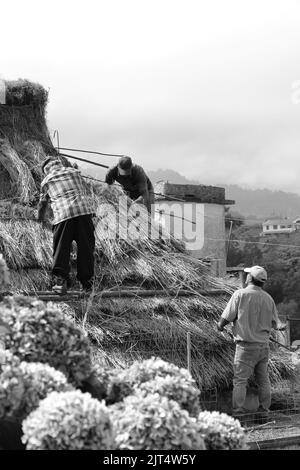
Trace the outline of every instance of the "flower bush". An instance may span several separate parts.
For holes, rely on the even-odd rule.
[[[0,356],[0,418],[3,418],[7,416],[13,416],[17,411],[21,405],[25,387],[24,386],[22,372],[20,368],[20,361],[17,357],[13,356],[11,352],[2,350]]]
[[[122,401],[126,397],[134,393],[134,387],[124,378],[123,374],[121,375],[117,372],[111,374],[110,379],[107,385],[107,392],[106,403],[111,404],[116,403]]]
[[[51,392],[48,397],[41,401],[39,407],[29,415],[23,423],[23,436],[22,440],[28,450],[82,450],[86,449],[95,450],[115,449],[114,431],[106,405],[93,398],[87,393],[82,393],[79,391],[72,391],[68,392]]]
[[[64,372],[70,382],[78,386],[84,379],[90,375],[92,369],[91,358],[91,349],[89,341],[80,329],[72,321],[65,317],[61,311],[50,302],[46,304],[36,299],[23,296],[13,296],[11,297],[6,297],[0,305],[0,312],[2,320],[8,324],[11,329],[10,334],[5,336],[5,347],[22,360],[29,362],[38,362],[47,363],[55,368]]]
[[[95,365],[94,368],[94,374],[98,381],[102,383],[105,389],[105,400],[107,404],[113,404],[118,402],[124,399],[125,397],[134,393],[134,386],[129,381],[126,375],[122,369],[114,369],[103,366]]]
[[[189,382],[195,386],[196,384],[191,375],[187,369],[181,368],[171,363],[164,361],[159,358],[152,357],[151,359],[140,361],[136,361],[127,369],[123,371],[119,375],[119,376],[123,375],[126,379],[128,383],[131,383],[137,385],[146,382],[150,381],[158,377],[162,377],[171,376],[180,380],[184,380]]]
[[[49,392],[56,391],[62,391],[73,390],[72,386],[68,384],[65,375],[51,367],[45,364],[20,362],[18,358],[5,350],[4,361],[2,357],[3,364],[0,371],[0,417],[4,418],[11,417],[21,420],[25,418],[28,414],[38,406],[40,400],[46,397]]]
[[[18,413],[18,418],[23,419],[32,411],[37,408],[40,401],[45,398],[50,393],[54,391],[61,392],[74,390],[74,388],[68,383],[65,375],[61,372],[46,364],[21,362],[20,367],[22,371],[24,386],[24,395]]]
[[[242,450],[246,449],[246,439],[244,430],[239,421],[231,417],[224,413],[220,413],[216,411],[211,412],[205,411],[199,414],[197,421],[199,427],[199,431],[203,436],[207,450]]]
[[[181,407],[189,412],[193,416],[197,417],[200,411],[199,397],[200,393],[198,389],[194,387],[190,380],[182,378],[179,380],[174,376],[170,376],[162,377],[158,376],[153,380],[140,384],[135,388],[149,393],[159,393],[159,394],[177,402]]]
[[[140,450],[205,450],[204,440],[199,433],[198,426],[195,418],[191,417],[187,411],[182,409],[177,403],[158,394],[146,394],[142,392],[126,397],[122,402],[109,406],[116,430],[116,442],[119,449]]]

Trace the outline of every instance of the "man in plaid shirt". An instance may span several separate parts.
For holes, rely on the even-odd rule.
[[[45,213],[49,202],[54,215],[53,224],[53,262],[52,271],[54,283],[52,290],[62,294],[66,292],[69,278],[70,264],[70,256],[72,241],[75,240],[77,244],[77,278],[81,283],[84,290],[91,290],[93,281],[94,269],[94,251],[95,245],[94,228],[92,217],[94,210],[85,190],[84,183],[80,171],[70,166],[65,166],[60,159],[51,157],[43,163],[42,168],[45,176],[41,184],[41,192],[38,210],[38,220],[42,222],[45,218]]]

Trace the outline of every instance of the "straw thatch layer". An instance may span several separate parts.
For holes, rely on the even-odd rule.
[[[226,297],[199,296],[184,298],[172,298],[168,297],[125,299],[99,299],[87,305],[82,302],[72,304],[78,320],[82,325],[95,345],[96,353],[96,361],[109,366],[125,368],[135,360],[147,359],[155,355],[172,362],[181,367],[187,367],[187,331],[191,335],[191,373],[201,387],[206,390],[214,388],[223,389],[231,386],[233,371],[232,365],[235,347],[230,337],[217,331],[216,322],[227,301]],[[289,355],[274,353],[270,365],[270,374],[273,385],[281,381],[283,377],[293,377],[294,372]]]
[[[6,169],[9,174],[10,179],[13,183],[12,189],[15,193],[14,197],[17,197],[25,203],[32,201],[37,194],[37,188],[34,180],[30,170],[24,161],[20,159],[18,155],[11,145],[7,139],[0,139],[0,164]]]

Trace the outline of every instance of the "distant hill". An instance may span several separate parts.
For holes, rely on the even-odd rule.
[[[212,185],[224,187],[226,191],[226,198],[235,200],[236,204],[232,208],[234,212],[238,212],[247,217],[251,217],[261,220],[272,216],[287,217],[292,217],[300,215],[300,197],[298,194],[281,191],[274,191],[266,189],[244,189],[237,185],[230,185],[212,182]],[[160,180],[163,180],[179,184],[201,184],[201,181],[194,180],[190,180],[173,170],[159,170],[155,171],[148,171],[147,174],[154,183]]]
[[[175,171],[170,169],[165,170],[159,169],[160,170],[152,171],[146,171],[150,179],[153,183],[156,183],[161,180],[168,181],[171,183],[178,184],[202,184],[197,180],[191,180],[186,178],[186,177]]]
[[[274,191],[266,189],[256,189],[254,190],[241,188],[237,185],[220,185],[226,188],[226,197],[237,201],[233,209],[248,217],[253,216],[259,218],[265,218],[277,216],[282,217],[296,217],[300,215],[300,196],[295,193],[280,191]]]

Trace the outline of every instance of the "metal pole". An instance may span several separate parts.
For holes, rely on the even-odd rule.
[[[60,151],[60,143],[59,136],[59,132],[60,131],[56,130],[55,129],[53,138],[55,138],[56,135],[57,143],[57,148],[59,153]]]

